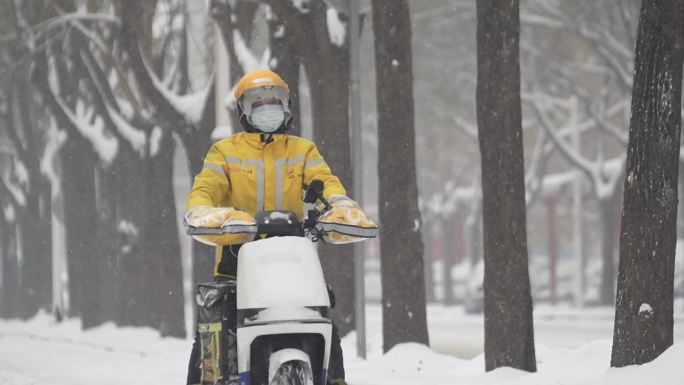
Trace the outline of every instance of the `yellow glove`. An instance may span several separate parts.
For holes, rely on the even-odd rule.
[[[327,242],[335,244],[340,244],[356,242],[377,236],[378,226],[359,205],[357,202],[343,195],[332,195],[329,199],[331,209],[322,213],[316,226],[316,228],[324,234],[323,239]]]
[[[256,231],[256,221],[250,214],[243,210],[237,209],[230,207],[214,207],[203,205],[191,208],[185,216],[185,221],[188,228],[188,233],[197,241],[214,246],[244,243],[252,240]],[[210,233],[215,231],[215,235]]]

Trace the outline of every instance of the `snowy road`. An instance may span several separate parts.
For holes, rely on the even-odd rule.
[[[675,346],[653,363],[637,368],[608,369],[612,329],[612,312],[606,308],[579,312],[568,309],[539,308],[535,312],[535,323],[539,372],[533,375],[506,368],[485,374],[482,355],[471,359],[482,351],[482,316],[465,316],[460,308],[430,307],[428,313],[433,351],[418,345],[402,345],[384,356],[380,355],[380,309],[372,305],[368,310],[369,360],[365,361],[354,357],[355,338],[351,335],[343,340],[349,385],[410,384],[568,384],[590,383],[601,384],[640,384],[647,383],[670,384],[680,383],[676,370],[684,358],[684,319],[680,312],[675,319]],[[155,331],[147,329],[118,328],[108,325],[83,333],[75,320],[55,325],[48,316],[40,316],[27,323],[0,320],[0,385],[74,385],[183,384],[190,344],[190,340],[160,339]],[[451,356],[441,355],[436,352],[447,352]]]

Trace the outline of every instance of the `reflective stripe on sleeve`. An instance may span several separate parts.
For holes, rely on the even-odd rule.
[[[209,169],[215,171],[224,176],[226,176],[225,170],[224,169],[221,165],[213,163],[204,163],[204,167],[202,168]]]
[[[309,168],[317,165],[324,164],[325,162],[323,158],[319,158],[315,159],[311,159],[307,161],[306,161],[304,169],[306,169],[305,170]]]

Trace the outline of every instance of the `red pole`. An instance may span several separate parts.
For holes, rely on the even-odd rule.
[[[466,255],[465,228],[462,217],[458,211],[454,215],[454,264],[460,264],[464,260]]]

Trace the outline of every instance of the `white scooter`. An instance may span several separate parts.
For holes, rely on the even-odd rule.
[[[270,211],[258,213],[256,217],[258,240],[244,244],[238,254],[237,309],[237,369],[240,385],[326,385],[331,346],[332,324],[329,314],[331,303],[316,249],[312,241],[316,241],[315,227],[320,211],[311,210],[306,221],[299,221],[294,213],[283,211]],[[212,334],[227,318],[225,313],[232,310],[226,309],[218,323],[199,325],[200,336],[205,330],[203,345],[214,347],[213,357],[208,357],[205,350],[202,357],[205,363],[212,359],[216,362],[224,362],[229,355],[229,348],[234,344],[235,336]],[[226,298],[236,289],[220,285],[215,287],[210,284],[203,294],[198,293],[199,310],[208,309],[219,297]],[[209,371],[205,368],[202,384],[219,384],[228,383],[228,372],[235,372],[235,368],[228,369],[226,364],[222,369],[217,365]],[[304,200],[310,204],[319,200],[329,207],[322,197],[322,182],[314,181],[309,188]],[[201,234],[201,229],[189,230],[189,234]],[[233,338],[232,342],[227,342],[226,338]],[[310,240],[306,235],[313,235]]]

